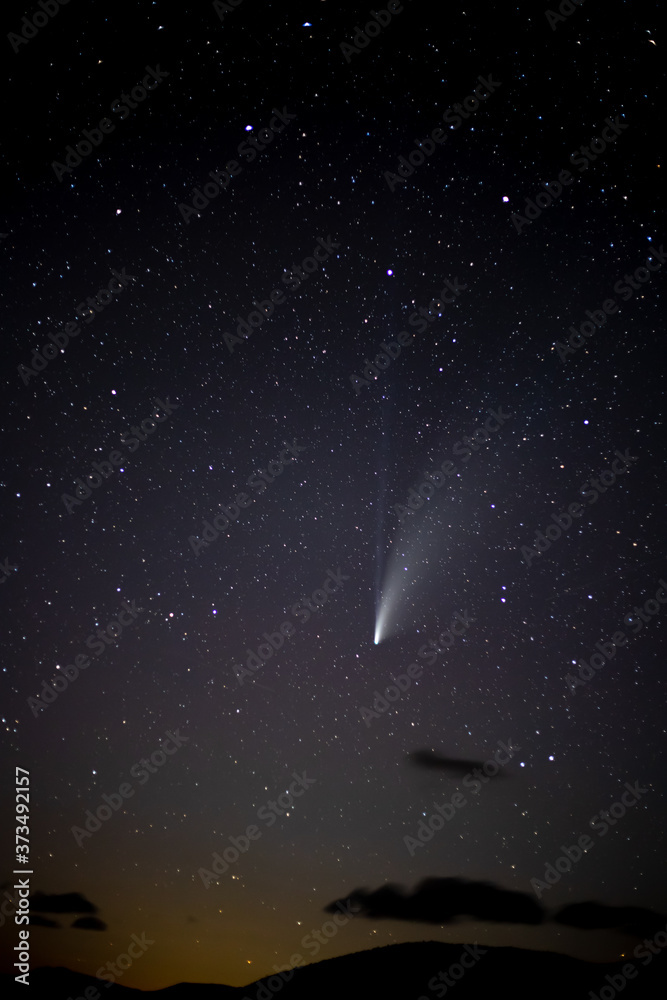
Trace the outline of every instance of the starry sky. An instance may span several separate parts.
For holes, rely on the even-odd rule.
[[[664,79],[656,2],[583,5],[554,21],[532,2],[465,9],[407,1],[362,49],[345,49],[371,16],[364,5],[243,0],[239,5],[75,2],[16,43],[27,7],[5,4],[2,228],[3,434],[3,793],[14,804],[13,766],[29,770],[31,889],[48,895],[81,894],[94,912],[48,913],[31,930],[32,961],[93,973],[144,932],[154,942],[120,982],[150,990],[184,980],[244,985],[301,953],[308,962],[404,940],[481,941],[611,961],[634,944],[628,933],[478,921],[438,926],[358,915],[312,956],[301,941],[326,921],[325,907],[361,887],[414,886],[431,877],[484,881],[537,899],[532,883],[632,784],[648,790],[596,847],[542,895],[546,911],[585,901],[666,911],[664,606],[654,599],[667,575],[664,487],[663,373],[659,362],[664,249],[659,140]],[[411,755],[432,752],[450,761],[488,762],[501,741],[517,748],[511,760],[428,842],[410,851],[405,840],[464,784],[458,769],[418,767]],[[199,874],[253,823],[262,834],[213,882]],[[88,837],[72,832],[124,783],[133,793]],[[579,663],[621,629],[628,642],[581,684]],[[305,773],[312,782],[268,823],[257,814]],[[535,535],[579,501],[573,524],[539,553]],[[420,675],[382,712],[373,701],[414,662]],[[49,704],[39,697],[79,655],[90,662]],[[427,652],[459,614],[466,624],[448,648]],[[618,459],[632,456],[610,486],[587,486]],[[81,486],[95,462],[107,473],[92,491]],[[588,311],[605,319],[587,336],[577,333]],[[3,844],[15,835],[12,807],[3,810]],[[0,871],[6,889],[13,884],[11,846]],[[8,955],[17,930],[7,919],[0,936]],[[449,459],[439,487],[416,490]],[[215,173],[224,186],[209,199],[201,191]],[[86,130],[98,143],[70,155]],[[142,100],[123,99],[146,79]],[[138,763],[158,753],[154,774]]]

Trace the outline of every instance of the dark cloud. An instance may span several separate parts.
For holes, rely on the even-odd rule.
[[[352,901],[362,906],[361,917],[405,920],[439,924],[451,923],[458,919],[467,917],[473,919],[507,923],[540,924],[545,918],[544,911],[534,898],[526,894],[499,888],[490,883],[469,881],[456,878],[431,878],[420,883],[411,895],[407,895],[398,887],[389,885],[374,891],[359,889],[353,891],[349,896]],[[337,902],[342,900],[337,900],[325,907],[326,912],[333,912]]]
[[[39,926],[47,928],[61,928],[62,925],[55,921],[45,917],[40,916],[37,914],[30,914],[29,925],[32,926]]]
[[[548,915],[531,895],[503,889],[488,882],[478,882],[455,878],[430,878],[421,882],[410,895],[399,886],[389,884],[376,890],[356,889],[348,895],[350,901],[361,906],[360,916],[372,919],[393,919],[438,924],[453,923],[460,919],[471,919],[503,923],[536,925],[547,921],[584,930],[603,929],[619,929],[642,938],[653,935],[667,925],[667,917],[646,908],[624,906],[611,906],[589,901],[567,905],[552,915]],[[326,912],[334,912],[341,898],[324,907]]]
[[[421,749],[408,754],[407,758],[410,763],[424,768],[435,769],[446,772],[453,776],[464,776],[469,773],[475,768],[483,768],[484,761],[469,760],[446,757],[431,749]]]
[[[71,928],[103,931],[107,930],[107,925],[101,920],[96,917],[80,917],[71,924]]]
[[[30,910],[42,913],[74,913],[93,914],[98,912],[98,908],[79,893],[75,892],[62,894],[48,894],[37,892],[30,897]]]
[[[662,929],[667,921],[665,917],[648,909],[636,907],[615,907],[588,901],[583,903],[569,904],[553,915],[554,922],[583,929],[599,929],[620,928],[629,930],[641,937],[654,934],[658,929]]]

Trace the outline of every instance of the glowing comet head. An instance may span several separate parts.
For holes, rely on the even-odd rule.
[[[411,605],[408,599],[412,588],[418,585],[423,575],[423,568],[428,562],[430,543],[426,535],[423,539],[418,533],[393,548],[389,555],[385,570],[382,591],[376,606],[376,620],[374,638],[375,645],[400,632],[409,613]]]
[[[381,601],[379,609],[376,618],[374,637],[374,644],[378,645],[391,631],[388,626],[388,618],[392,605],[392,600],[385,595]]]

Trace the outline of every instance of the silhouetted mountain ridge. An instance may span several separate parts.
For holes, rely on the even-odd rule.
[[[606,985],[606,998],[612,988],[606,976],[622,976],[622,968],[630,961],[638,971],[635,980],[624,980],[623,1000],[663,1000],[667,994],[667,964],[663,955],[658,955],[646,966],[631,956],[617,963],[594,964],[551,952],[434,942],[421,942],[391,945],[324,960],[296,970],[287,984],[277,975],[266,977],[244,987],[231,987],[212,984],[182,983],[156,991],[146,992],[104,982],[63,968],[41,968],[31,972],[29,989],[13,983],[13,977],[4,975],[0,981],[4,997],[33,996],[50,1000],[84,1000],[86,987],[97,988],[98,998],[88,993],[90,1000],[137,1000],[143,996],[163,1000],[271,1000],[279,996],[288,1000],[358,1000],[385,997],[389,1000],[418,1000],[454,996],[456,1000],[494,1000],[509,993],[514,1000],[590,1000],[591,990],[596,998]],[[437,976],[441,972],[449,977],[452,966],[456,971],[448,986]],[[471,966],[460,975],[462,955],[466,955]]]

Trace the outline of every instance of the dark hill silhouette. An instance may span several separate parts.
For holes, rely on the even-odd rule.
[[[139,1000],[143,997],[159,1000],[269,1000],[279,996],[289,1000],[426,1000],[445,995],[443,986],[436,982],[429,989],[429,982],[458,962],[466,946],[431,942],[398,944],[330,959],[295,970],[293,978],[278,989],[279,977],[274,976],[237,988],[207,984],[182,983],[159,991],[144,992],[113,984],[108,989],[104,982],[63,969],[38,969],[31,972],[31,989],[14,984],[11,976],[2,977],[3,997],[32,996],[52,1000],[75,1000],[84,996],[85,987],[97,987],[101,1000]],[[461,1000],[493,1000],[509,995],[514,1000],[590,1000],[591,990],[596,998],[606,985],[605,997],[609,997],[612,988],[605,976],[618,977],[629,960],[637,970],[636,979],[625,981],[621,992],[624,1000],[664,1000],[667,995],[667,962],[661,953],[646,966],[631,956],[617,963],[593,964],[550,952],[479,946],[480,955],[471,944],[469,953],[477,956],[472,967],[446,989],[446,996]]]

